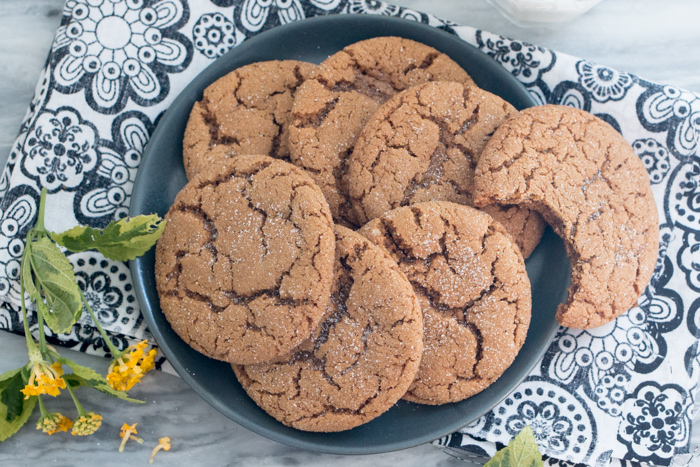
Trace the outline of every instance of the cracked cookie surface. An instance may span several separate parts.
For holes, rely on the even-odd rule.
[[[233,365],[234,372],[251,398],[267,412],[286,425],[306,431],[341,431],[366,423],[389,409],[406,391],[418,370],[422,349],[422,323],[420,306],[411,286],[394,262],[382,251],[356,232],[337,225],[333,290],[324,320],[311,338],[275,362],[252,365]]]
[[[424,330],[424,349],[419,372],[403,399],[424,404],[441,404],[462,400],[483,390],[492,383],[510,366],[525,340],[531,317],[531,297],[530,284],[520,252],[504,229],[488,215],[474,208],[447,202],[427,202],[392,210],[363,226],[358,232],[389,253],[412,285],[422,307]]]
[[[599,326],[614,319],[634,305],[651,278],[658,252],[658,215],[648,176],[643,164],[623,137],[609,125],[592,114],[571,107],[549,105],[527,109],[499,128],[484,149],[476,171],[475,184],[475,201],[477,205],[498,202],[521,205],[539,211],[564,241],[572,266],[571,284],[567,301],[557,309],[557,319],[562,326],[585,329]]]
[[[310,78],[298,89],[294,102],[290,127],[290,149],[292,162],[308,171],[326,196],[335,219],[349,226],[358,225],[347,199],[347,159],[352,151],[356,140],[366,122],[379,106],[395,94],[410,87],[430,81],[453,81],[474,86],[473,81],[461,67],[446,55],[429,46],[411,40],[395,37],[378,37],[353,44],[328,58],[316,68]]]
[[[309,76],[315,65],[297,60],[259,62],[243,66],[220,78],[205,89],[202,100],[195,103],[189,117],[183,141],[183,160],[188,179],[192,179],[196,174],[210,166],[228,158],[241,154],[262,154],[289,161],[289,143],[288,128],[294,95],[298,86]]]
[[[452,82],[429,82],[399,93],[379,108],[366,124],[348,161],[349,196],[356,221],[363,224],[394,208],[429,201],[447,201],[473,206],[474,171],[482,150],[493,132],[505,121],[518,113],[514,107],[499,97],[475,87]],[[546,224],[539,214],[526,208],[489,206],[487,212],[503,225],[519,246],[524,257],[528,257],[539,242]]]
[[[198,175],[181,190],[165,218],[168,224],[157,244],[155,270],[157,286],[162,310],[175,332],[193,348],[209,357],[234,363],[251,363],[267,361],[284,354],[310,336],[324,314],[329,297],[332,278],[335,239],[330,211],[319,189],[302,170],[288,163],[265,156],[239,156]]]

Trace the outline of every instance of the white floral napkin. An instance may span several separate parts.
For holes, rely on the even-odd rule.
[[[57,232],[79,223],[100,227],[127,214],[133,183],[145,145],[163,112],[192,78],[218,57],[255,34],[284,23],[318,15],[346,13],[391,15],[422,22],[452,32],[496,59],[525,85],[538,102],[571,105],[596,114],[621,132],[647,167],[661,218],[661,249],[652,281],[634,309],[614,322],[589,332],[561,328],[549,350],[525,381],[495,409],[469,426],[437,443],[467,452],[490,455],[526,424],[531,425],[550,465],[578,462],[593,465],[638,461],[667,465],[675,454],[689,452],[692,409],[700,370],[698,343],[700,327],[700,95],[649,82],[635,76],[542,48],[452,23],[419,12],[369,0],[67,0],[54,43],[0,183],[0,329],[22,333],[18,277],[25,233],[34,224],[41,187],[49,189],[46,225]],[[90,252],[69,255],[81,286],[103,326],[122,348],[149,335],[134,296],[128,267]],[[68,336],[50,336],[52,342],[91,353],[105,353],[103,343],[90,318],[84,317]]]

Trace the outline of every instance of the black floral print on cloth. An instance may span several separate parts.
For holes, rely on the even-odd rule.
[[[644,127],[653,132],[665,132],[667,137],[666,144],[672,151],[675,156],[682,159],[698,155],[697,149],[700,138],[700,97],[692,93],[669,86],[661,86],[649,84],[646,90],[640,97],[637,103],[637,109],[641,123]]]
[[[660,385],[651,381],[637,388],[631,410],[625,416],[627,423],[624,430],[617,436],[628,448],[633,446],[632,455],[643,462],[662,463],[672,455],[677,445],[683,446],[688,443],[690,420],[687,412],[685,391],[677,385]]]
[[[216,58],[222,55],[236,45],[236,30],[233,22],[226,18],[220,13],[206,14],[201,16],[193,28],[193,36],[196,49],[210,59]]]
[[[78,113],[72,108],[61,108],[56,111],[46,110],[38,117],[26,138],[23,153],[22,168],[26,175],[35,179],[51,193],[61,190],[73,190],[80,186],[86,173],[90,171],[96,166],[98,159],[96,149],[97,132],[93,124],[83,121]]]
[[[576,394],[561,391],[559,386],[539,377],[530,377],[503,401],[497,409],[487,415],[484,427],[496,435],[502,436],[502,443],[505,444],[526,425],[531,426],[536,439],[543,452],[551,456],[567,460],[573,460],[577,458],[590,458],[596,445],[598,434],[597,424],[586,401]]]
[[[621,100],[625,96],[627,89],[631,86],[633,82],[630,75],[604,66],[585,61],[579,61],[577,64],[577,70],[579,74],[579,82],[590,95],[596,100],[600,102],[605,102],[609,100]]]
[[[652,138],[646,138],[637,140],[633,142],[632,146],[636,155],[641,159],[645,167],[649,173],[650,181],[653,184],[661,183],[670,169],[670,161],[668,151],[661,143]]]
[[[526,86],[534,98],[541,104],[546,103],[551,93],[550,88],[542,78],[544,74],[550,71],[556,62],[556,54],[547,49],[518,41],[513,41],[501,36],[494,36],[477,30],[476,35],[476,42],[480,49],[499,62]]]
[[[374,0],[350,0],[348,7],[349,13],[358,14],[372,14],[385,15],[389,16],[398,14],[400,8],[397,6]]]
[[[129,97],[141,106],[153,105],[168,96],[169,82],[168,73],[176,73],[185,69],[191,60],[192,50],[191,40],[176,30],[188,20],[189,12],[187,4],[180,0],[101,0],[68,0],[66,4],[62,23],[57,32],[53,48],[53,71],[57,89],[67,93],[84,89],[87,102],[94,108],[106,113],[114,113],[124,108]]]
[[[236,25],[243,31],[249,34],[259,32],[265,29],[314,16],[340,12],[345,2],[344,0],[309,0],[305,1],[295,0],[245,0],[228,2],[232,5],[238,5],[238,8],[234,8],[234,14]]]
[[[101,139],[98,146],[99,162],[95,170],[86,175],[80,192],[74,199],[74,213],[79,224],[105,227],[109,222],[126,217],[131,196],[131,191],[144,148],[155,126],[149,117],[139,111],[129,111],[120,113],[112,122],[111,139]]]
[[[297,20],[331,14],[388,15],[421,22],[454,34],[491,56],[525,86],[536,102],[568,105],[588,111],[610,123],[630,144],[647,169],[660,216],[660,248],[653,278],[634,308],[611,324],[588,331],[560,328],[542,360],[514,392],[487,414],[437,443],[462,452],[490,456],[525,424],[532,425],[548,465],[636,466],[639,461],[668,465],[674,455],[690,449],[690,420],[700,369],[700,96],[674,87],[651,83],[630,74],[534,45],[467,27],[420,12],[374,0],[67,0],[54,42],[0,181],[0,328],[22,333],[18,280],[25,233],[34,224],[41,187],[47,187],[54,201],[52,222],[65,229],[79,223],[99,227],[127,215],[133,186],[145,145],[174,97],[203,69],[254,35]],[[68,255],[81,287],[115,345],[121,349],[150,336],[137,304],[127,264],[106,260],[93,251]],[[106,346],[90,319],[84,316],[68,335],[48,336],[53,344],[104,355]],[[30,329],[36,331],[37,323],[30,317]]]

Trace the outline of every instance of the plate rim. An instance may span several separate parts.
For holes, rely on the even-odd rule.
[[[534,355],[531,363],[513,381],[511,389],[505,392],[492,404],[478,410],[468,418],[447,425],[436,433],[388,443],[383,447],[376,446],[365,448],[344,447],[336,444],[325,444],[307,440],[302,437],[296,438],[248,421],[214,396],[182,364],[173,350],[165,342],[166,338],[154,319],[152,312],[162,312],[158,303],[152,308],[144,287],[146,273],[153,276],[153,271],[143,271],[143,256],[129,262],[129,267],[138,304],[150,331],[161,350],[178,374],[199,396],[223,415],[240,425],[264,437],[287,445],[324,453],[337,454],[374,454],[404,449],[427,443],[454,432],[482,416],[502,401],[517,388],[542,358],[558,331],[558,324],[546,330],[543,344]],[[144,213],[138,208],[140,187],[147,182],[142,175],[146,172],[142,169],[153,150],[149,150],[151,141],[156,141],[169,131],[169,122],[180,115],[181,107],[189,113],[193,100],[186,95],[191,93],[190,88],[205,87],[224,74],[217,74],[219,68],[225,68],[219,62],[233,55],[245,53],[264,40],[274,40],[274,35],[283,36],[305,28],[307,24],[359,21],[379,25],[393,23],[435,34],[468,50],[473,54],[483,55],[501,67],[495,60],[457,35],[427,24],[394,17],[354,14],[337,14],[303,19],[269,29],[249,38],[214,61],[195,76],[179,93],[161,116],[142,153],[142,159],[133,185],[129,209],[129,217]],[[517,79],[511,75],[513,85],[525,92],[527,97],[525,105],[516,105],[519,109],[538,104]]]

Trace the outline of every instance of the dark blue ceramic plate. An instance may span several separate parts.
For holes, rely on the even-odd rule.
[[[556,306],[564,300],[569,283],[569,263],[561,240],[548,228],[540,244],[526,263],[532,286],[533,319],[525,344],[511,367],[490,387],[465,401],[441,406],[427,406],[401,401],[386,413],[369,423],[346,432],[334,433],[308,433],[284,426],[262,411],[244,392],[228,364],[205,357],[188,346],[171,328],[161,311],[154,278],[154,250],[132,262],[130,266],[140,306],[150,329],[164,354],[183,379],[202,397],[223,414],[251,430],[276,441],[311,450],[343,454],[367,454],[403,449],[431,441],[454,431],[478,418],[509,394],[539,361],[559,328],[555,319]],[[130,215],[149,213],[165,214],[186,181],[182,160],[182,139],[192,105],[201,98],[205,87],[232,70],[252,62],[277,59],[294,59],[318,63],[350,43],[377,36],[400,36],[428,44],[450,56],[466,70],[480,87],[502,97],[519,109],[536,105],[523,86],[494,60],[451,34],[420,23],[388,17],[357,15],[337,15],[315,18],[280,26],[247,40],[220,58],[193,80],[175,100],[161,120],[147,145],[132,195]]]

